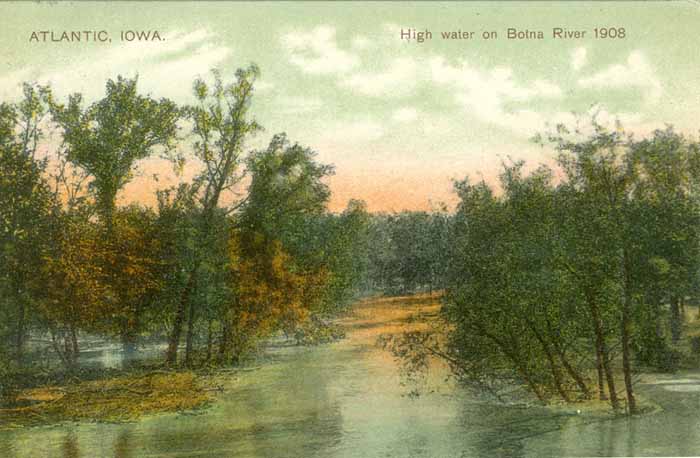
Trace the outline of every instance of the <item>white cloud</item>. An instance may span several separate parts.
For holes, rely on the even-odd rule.
[[[187,33],[173,33],[168,35],[165,41],[145,42],[128,42],[89,52],[69,62],[64,60],[46,61],[41,66],[16,72],[0,78],[0,86],[3,97],[15,96],[19,93],[18,88],[22,81],[35,81],[42,84],[50,84],[60,96],[77,91],[82,92],[87,100],[96,99],[104,93],[104,85],[107,79],[121,75],[131,77],[139,75],[139,85],[142,91],[156,93],[160,96],[175,98],[188,97],[193,80],[201,73],[205,73],[224,62],[231,55],[231,49],[215,43],[211,34],[203,29]]]
[[[571,54],[571,65],[574,71],[578,71],[586,65],[587,61],[587,52],[586,48],[582,47],[578,47],[573,50]]]
[[[292,96],[282,96],[276,99],[276,105],[281,112],[287,114],[306,114],[318,111],[323,106],[323,102],[318,97]]]
[[[409,57],[394,58],[383,71],[375,72],[361,72],[350,75],[338,82],[342,86],[350,88],[364,95],[373,96],[391,97],[403,95],[410,92],[415,88],[418,77],[418,65],[414,59]]]
[[[625,63],[612,65],[601,71],[590,76],[579,79],[578,83],[581,87],[601,89],[611,88],[616,89],[630,87],[638,88],[644,91],[649,101],[656,101],[661,95],[663,90],[660,82],[654,70],[643,53],[639,49],[631,52]]]
[[[490,70],[484,70],[471,66],[465,60],[456,66],[450,65],[441,57],[431,58],[430,65],[433,81],[439,85],[447,86],[454,91],[455,100],[467,111],[474,116],[483,121],[529,135],[543,125],[543,116],[531,110],[521,110],[509,111],[504,107],[511,102],[523,102],[538,98],[558,98],[562,96],[562,92],[558,85],[543,79],[533,81],[529,86],[516,82],[511,69],[506,67],[497,67]]]
[[[418,115],[418,111],[413,107],[403,107],[394,111],[392,115],[392,119],[396,122],[405,123],[413,121],[417,119]]]
[[[341,49],[336,42],[336,29],[330,26],[319,26],[308,32],[297,31],[288,33],[282,37],[282,43],[288,54],[289,61],[300,68],[302,72],[313,74],[335,74],[344,73],[351,70],[359,65],[359,57],[351,52]]]

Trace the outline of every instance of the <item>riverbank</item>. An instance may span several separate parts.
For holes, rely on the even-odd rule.
[[[184,413],[203,409],[213,404],[215,392],[236,390],[230,383],[221,383],[226,378],[230,379],[231,369],[223,368],[205,372],[183,371],[135,366],[129,369],[111,369],[99,370],[84,368],[72,375],[57,372],[41,376],[35,373],[20,375],[11,384],[16,386],[0,400],[0,429],[57,424],[67,422],[133,422],[146,416],[162,413]],[[321,330],[330,333],[328,337],[317,331],[295,337],[298,346],[332,342],[344,336],[345,330],[354,333],[356,338],[363,335],[367,337],[367,342],[373,345],[377,330],[384,332],[399,332],[411,328],[422,327],[428,315],[434,316],[439,309],[438,297],[423,295],[407,297],[373,298],[359,301],[347,316]]]
[[[189,411],[202,408],[208,405],[212,399],[211,393],[217,389],[212,378],[187,371],[181,372],[153,371],[155,372],[129,374],[102,380],[82,381],[61,386],[47,386],[17,390],[12,399],[5,401],[11,406],[0,409],[0,428],[7,428],[57,423],[69,421],[92,421],[113,422],[137,420],[143,416],[162,412]]]

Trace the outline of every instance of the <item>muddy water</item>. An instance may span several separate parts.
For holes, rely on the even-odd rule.
[[[590,418],[538,408],[505,408],[478,401],[446,380],[441,372],[433,373],[425,393],[417,398],[410,396],[391,357],[374,344],[378,335],[403,329],[410,314],[435,312],[435,305],[385,301],[357,306],[353,315],[344,320],[349,336],[341,342],[315,347],[275,346],[253,365],[228,376],[224,382],[227,388],[210,408],[195,414],[162,414],[126,424],[81,423],[0,431],[0,457],[14,458],[61,457],[385,457],[564,456],[700,455],[700,374],[661,378],[640,386],[641,394],[653,397],[666,410],[631,420],[621,419]]]

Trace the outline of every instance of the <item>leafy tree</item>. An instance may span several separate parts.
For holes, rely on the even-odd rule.
[[[24,345],[32,322],[36,323],[36,309],[37,296],[41,290],[41,281],[35,274],[42,269],[44,255],[51,242],[53,216],[56,203],[44,177],[46,162],[36,157],[38,141],[41,137],[40,127],[46,112],[46,103],[49,93],[47,87],[24,85],[24,99],[16,105],[0,104],[0,305],[1,320],[0,333],[4,348],[13,348],[12,356],[20,362],[24,352]]]
[[[254,64],[247,68],[237,70],[234,83],[225,85],[218,72],[214,72],[215,81],[211,88],[202,78],[194,81],[193,90],[197,103],[184,109],[185,117],[192,122],[195,140],[193,146],[195,157],[203,164],[203,171],[194,179],[193,192],[198,198],[199,211],[201,212],[200,223],[197,229],[200,245],[194,252],[195,258],[188,269],[173,320],[166,360],[169,364],[175,364],[184,323],[187,318],[188,330],[187,341],[191,343],[197,314],[192,298],[196,295],[198,274],[202,262],[197,253],[205,253],[213,248],[211,240],[218,239],[220,228],[214,227],[214,220],[218,212],[222,194],[232,191],[243,177],[241,168],[247,139],[262,129],[255,121],[247,119],[259,70]],[[190,352],[186,353],[185,362],[190,363]],[[228,212],[237,209],[235,204]]]
[[[137,93],[137,79],[119,78],[107,81],[105,97],[83,109],[83,96],[78,93],[71,95],[65,105],[52,101],[51,106],[54,121],[61,128],[68,161],[85,171],[92,179],[90,186],[95,195],[97,210],[105,229],[104,242],[116,248],[122,242],[114,229],[116,214],[116,200],[118,192],[133,178],[136,162],[149,156],[158,148],[169,149],[177,133],[177,124],[180,114],[176,104],[166,99],[157,100]],[[124,259],[117,256],[107,256],[103,268],[114,291],[120,286],[125,270],[137,271],[139,267],[118,265]],[[122,310],[128,310],[136,307],[125,291],[105,298],[104,302],[107,307],[114,307],[110,303],[116,300],[128,301],[116,307]],[[125,351],[132,352],[134,348],[133,336],[137,332],[125,325],[122,329],[122,339]],[[135,323],[125,317],[125,323]]]
[[[155,100],[149,96],[143,96],[137,93],[137,80],[120,77],[115,80],[107,80],[105,97],[83,109],[83,96],[78,93],[71,95],[66,105],[53,102],[51,107],[54,120],[62,130],[63,139],[67,147],[67,156],[69,160],[89,173],[93,180],[90,184],[95,192],[99,214],[107,226],[112,224],[118,192],[133,178],[136,162],[151,155],[156,148],[170,148],[176,135],[179,111],[174,103],[166,99]]]
[[[319,244],[309,239],[322,234],[309,230],[323,213],[330,194],[328,187],[322,180],[333,169],[315,161],[313,151],[288,142],[284,134],[274,136],[267,149],[252,153],[247,168],[252,177],[245,203],[242,207],[231,247],[232,258],[241,265],[232,267],[235,294],[224,323],[222,353],[236,359],[244,347],[240,342],[252,342],[258,337],[280,329],[291,331],[296,324],[305,320],[309,312],[322,301],[321,289],[326,286],[328,271],[322,254],[318,252]],[[240,326],[247,321],[248,326]]]

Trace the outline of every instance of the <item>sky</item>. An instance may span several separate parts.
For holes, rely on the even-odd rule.
[[[209,77],[215,67],[230,81],[236,69],[254,62],[262,69],[253,100],[252,115],[266,129],[248,144],[251,149],[262,148],[276,132],[286,132],[291,140],[315,149],[319,161],[335,164],[335,175],[328,180],[332,190],[331,210],[341,210],[351,198],[364,199],[371,211],[427,210],[443,202],[453,204],[452,180],[468,177],[494,182],[504,161],[524,159],[530,167],[552,163],[554,152],[531,142],[533,135],[561,122],[569,125],[594,113],[602,123],[620,120],[627,130],[642,136],[668,123],[689,134],[697,134],[700,99],[700,33],[700,3],[694,2],[419,2],[316,2],[308,3],[150,2],[82,3],[0,2],[0,17],[5,18],[0,34],[0,101],[17,101],[23,80],[50,83],[59,99],[80,91],[88,102],[102,97],[107,78],[138,75],[140,91],[182,103],[192,102],[191,87],[195,77]],[[154,157],[139,165],[142,172],[121,194],[120,201],[153,202],[153,191],[177,181],[168,162]],[[30,42],[32,32],[46,30],[59,35],[64,31],[106,30],[112,42]],[[158,31],[161,41],[122,42],[119,34],[125,30]],[[545,39],[507,40],[507,29],[542,31]],[[401,39],[401,30],[432,31],[432,39],[423,42]],[[595,38],[594,28],[624,28],[624,38]],[[587,31],[583,38],[553,39],[552,28]],[[442,40],[440,33],[473,30],[474,39]],[[483,32],[497,32],[498,38],[482,39]],[[190,175],[197,169],[192,161]]]

